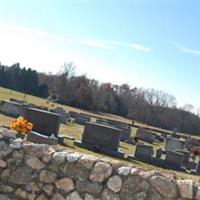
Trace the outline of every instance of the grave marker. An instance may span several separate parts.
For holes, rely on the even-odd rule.
[[[138,128],[136,134],[136,136],[135,137],[140,140],[150,143],[153,143],[156,139],[156,134],[152,133],[148,131],[144,128]]]
[[[168,137],[166,142],[165,149],[166,151],[173,150],[171,151],[176,150],[183,150],[185,143],[184,141],[176,138],[170,137]]]
[[[75,122],[79,124],[84,125],[88,122],[90,122],[91,118],[83,114],[78,114],[77,116],[76,114],[75,121]]]
[[[177,152],[182,153],[184,156],[183,163],[187,164],[189,161],[190,156],[190,152],[185,150],[177,150]]]
[[[149,145],[142,144],[138,144],[136,145],[135,156],[137,158],[143,158],[141,159],[151,158],[153,155],[154,154],[153,147]]]
[[[64,124],[68,123],[67,122],[67,114],[63,108],[62,107],[58,107],[54,109],[54,112],[60,115],[60,122]]]
[[[34,131],[47,136],[51,136],[53,134],[57,137],[58,135],[60,123],[60,115],[50,112],[38,109],[31,108],[27,108],[25,111],[25,113],[24,117],[33,124],[33,131]]]
[[[14,102],[6,100],[2,100],[1,102],[0,100],[0,112],[6,115],[13,117],[17,117],[20,115],[21,109],[21,105],[23,104],[16,102]]]
[[[181,153],[175,151],[169,150],[167,151],[166,152],[166,156],[165,160],[166,164],[170,166],[170,167],[174,167],[178,169],[181,168],[182,165],[184,160],[184,155]]]
[[[124,155],[123,153],[118,151],[120,140],[120,130],[116,128],[108,126],[101,124],[99,124],[88,122],[85,127],[84,132],[82,136],[82,141],[75,141],[74,144],[81,147],[87,148],[92,150],[101,152],[109,155],[122,157]]]
[[[123,122],[118,122],[113,120],[97,119],[96,122],[101,124],[108,125],[112,126],[113,127],[117,128],[121,130],[121,136],[120,140],[123,141],[128,141],[130,139],[131,133],[131,127],[126,124],[122,123]]]

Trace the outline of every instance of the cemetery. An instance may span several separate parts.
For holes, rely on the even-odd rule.
[[[181,171],[193,174],[199,174],[200,172],[199,160],[192,157],[191,147],[199,142],[191,138],[185,139],[186,137],[179,138],[173,134],[169,135],[157,133],[151,129],[142,128],[140,127],[135,129],[135,133],[132,133],[133,128],[125,123],[109,119],[89,117],[89,114],[79,113],[72,111],[67,112],[60,106],[54,107],[54,109],[50,109],[45,106],[39,106],[11,98],[10,100],[2,100],[3,103],[0,109],[2,114],[14,117],[20,116],[24,116],[27,120],[32,122],[33,126],[33,130],[28,134],[27,139],[29,141],[43,144],[54,145],[59,144],[64,145],[65,138],[71,138],[70,145],[73,145],[78,148],[91,150],[96,153],[104,154],[110,156],[123,159],[130,161],[141,161],[159,167]],[[68,127],[70,125],[77,124],[81,129],[79,136],[75,138],[73,134],[62,134],[61,127],[64,125]],[[129,139],[135,140],[133,144],[129,145],[127,150],[126,146]],[[72,123],[67,123],[70,118],[74,120]],[[155,148],[155,143],[159,147]]]
[[[199,90],[200,80],[199,75],[200,43],[199,39],[200,31],[198,24],[200,17],[200,0],[36,0],[27,0],[1,0],[0,27],[0,200],[200,200],[200,94]]]
[[[198,140],[192,137],[181,136],[177,137],[172,133],[161,133],[151,129],[139,126],[137,129],[129,124],[111,119],[90,116],[84,113],[67,110],[62,106],[56,105],[53,109],[45,105],[39,106],[31,102],[18,101],[10,99],[10,100],[3,99],[0,109],[0,126],[3,127],[9,128],[9,124],[15,117],[22,116],[33,124],[33,128],[30,133],[27,134],[26,141],[42,145],[57,146],[60,148],[72,151],[94,155],[100,158],[102,157],[111,156],[113,160],[118,159],[129,164],[148,169],[150,165],[152,168],[166,170],[175,170],[177,174],[182,173],[188,174],[190,176],[200,175],[200,165],[199,156],[194,154],[191,148],[195,145],[200,146]],[[128,142],[130,139],[134,140],[134,145]],[[3,121],[4,119],[7,119],[4,124]],[[5,128],[1,128],[2,130],[6,130]]]

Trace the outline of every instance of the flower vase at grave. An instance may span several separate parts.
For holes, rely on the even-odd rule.
[[[24,117],[18,117],[18,118],[12,121],[10,125],[10,128],[16,131],[17,132],[16,135],[17,138],[20,138],[24,140],[26,139],[26,135],[30,132],[31,132],[31,131],[33,127],[32,123],[28,122]]]

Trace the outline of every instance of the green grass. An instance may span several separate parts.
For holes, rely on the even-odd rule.
[[[132,162],[122,159],[117,159],[104,155],[97,153],[81,148],[74,146],[73,145],[73,141],[71,140],[65,139],[65,142],[66,146],[61,147],[71,151],[76,151],[82,153],[91,154],[97,156],[97,157],[109,160],[116,160],[127,165],[131,165],[147,170],[158,170],[165,173],[170,173],[176,174],[177,177],[182,178],[187,178],[195,180],[198,180],[198,176],[195,176],[188,174],[171,170],[168,170],[158,167],[141,162],[137,161],[132,161]],[[12,98],[15,98],[21,100],[25,100],[29,103],[31,103],[42,106],[52,107],[52,103],[47,103],[47,100],[33,96],[29,95],[25,95],[21,93],[3,88],[0,87],[0,100]],[[75,138],[76,139],[81,139],[84,128],[84,126],[71,122],[66,125],[61,124],[60,129],[60,134],[62,135],[71,136]],[[99,115],[68,106],[63,106],[63,107],[66,111],[70,111],[83,112],[87,114],[93,114],[94,116],[92,119],[94,122],[96,116],[97,117],[101,117],[118,120],[121,121],[130,123],[131,121],[125,118],[114,115],[108,114],[103,114]],[[135,150],[135,146],[125,143],[121,142],[120,144],[120,148],[125,152],[126,156],[133,153]],[[1,114],[0,115],[0,125],[4,125],[9,126],[10,122],[14,119]],[[160,143],[154,143],[153,146],[155,151],[158,147],[160,147],[163,145]],[[132,136],[135,136],[136,132],[137,129],[132,127]],[[58,104],[53,103],[55,108]]]

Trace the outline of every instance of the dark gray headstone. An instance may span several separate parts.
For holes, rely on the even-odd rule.
[[[150,143],[153,143],[156,139],[156,134],[152,133],[153,132],[148,131],[144,128],[138,128],[136,134],[136,136],[135,137],[140,140]]]
[[[120,140],[123,141],[128,141],[130,139],[131,135],[131,128],[129,127],[123,127],[119,128],[121,129],[121,136]]]
[[[76,114],[75,121],[75,122],[79,124],[84,125],[88,122],[90,122],[91,118],[87,116],[82,114],[78,114],[77,116]]]
[[[50,112],[42,110],[31,108],[27,108],[25,111],[25,115],[24,117],[33,124],[33,131],[34,131],[47,136],[51,136],[53,133],[57,138],[58,134],[60,125],[60,115]]]
[[[176,150],[183,150],[185,143],[184,141],[176,138],[170,137],[168,137],[166,142],[165,149],[166,151],[171,150],[171,151]]]
[[[189,161],[190,156],[190,152],[185,150],[177,150],[177,152],[181,153],[185,156],[184,157],[183,163],[188,163]]]
[[[96,122],[101,124],[108,125],[112,126],[113,127],[117,128],[121,130],[121,136],[120,140],[123,141],[128,141],[130,139],[131,135],[131,127],[126,124],[112,120],[101,119],[97,119]]]
[[[181,153],[179,153],[175,151],[169,151],[171,150],[167,151],[166,152],[166,156],[165,161],[168,165],[172,167],[176,167],[180,168],[182,166],[184,159],[184,155]]]
[[[145,158],[145,157],[149,158],[153,156],[154,150],[153,152],[153,147],[149,145],[141,144],[137,144],[136,146],[135,153],[135,157],[138,158]]]
[[[64,124],[68,123],[67,122],[67,114],[63,108],[62,107],[58,107],[54,109],[54,112],[60,115],[60,122]]]
[[[115,128],[104,125],[92,123],[87,123],[85,127],[84,132],[82,138],[82,143],[92,145],[98,145],[101,149],[101,147],[114,151],[118,151],[118,148],[120,140],[120,130]]]
[[[21,109],[21,103],[9,101],[7,100],[3,100],[1,101],[0,102],[0,112],[6,115],[13,117],[18,117],[20,115]]]
[[[123,155],[123,153],[118,151],[120,140],[120,130],[116,128],[100,124],[97,124],[89,122],[90,123],[86,123],[86,124],[83,135],[82,136],[82,141],[83,142],[79,143],[76,140],[74,144],[79,146],[87,148],[95,151],[104,153],[110,155],[114,156],[118,156],[122,157]]]

